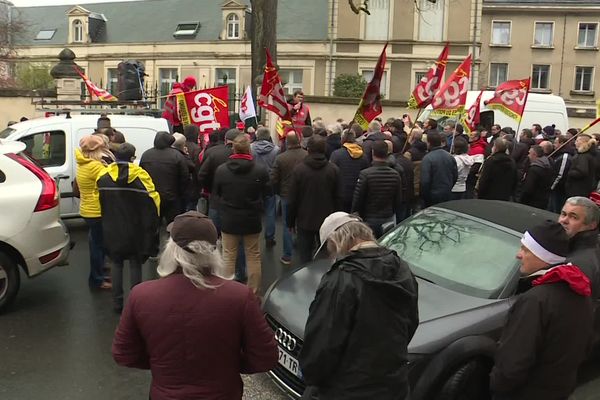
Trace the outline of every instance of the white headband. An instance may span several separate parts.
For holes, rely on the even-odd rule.
[[[565,262],[566,258],[562,256],[557,255],[547,250],[543,247],[526,231],[522,239],[521,238],[521,243],[528,249],[537,257],[543,261],[551,265],[560,263]]]

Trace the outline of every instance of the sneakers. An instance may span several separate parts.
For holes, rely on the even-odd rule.
[[[289,257],[283,256],[280,258],[280,262],[285,265],[291,265],[291,258]]]

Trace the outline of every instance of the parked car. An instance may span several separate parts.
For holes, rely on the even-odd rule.
[[[408,348],[409,376],[413,400],[451,399],[482,400],[489,398],[489,375],[493,362],[493,355],[505,321],[507,312],[512,304],[520,282],[519,265],[516,255],[522,235],[526,229],[547,219],[556,219],[557,215],[538,209],[514,203],[480,200],[460,200],[441,204],[426,209],[404,221],[381,239],[381,244],[395,250],[410,266],[417,279],[419,287],[419,310],[420,324]],[[294,270],[274,283],[266,293],[263,309],[279,344],[279,364],[268,374],[280,387],[297,399],[304,390],[301,370],[298,362],[309,308],[322,276],[330,267],[331,261],[319,260]]]
[[[76,167],[74,151],[77,147],[82,136],[89,135],[95,131],[99,115],[89,115],[64,115],[33,119],[12,125],[0,133],[0,139],[18,140],[26,144],[26,153],[33,158],[53,177],[58,180],[61,195],[60,204],[60,213],[63,218],[79,217],[79,199],[74,196],[72,186],[75,175]],[[152,148],[155,136],[158,131],[169,131],[166,119],[137,115],[109,115],[112,127],[122,132],[128,142],[134,145],[139,157],[146,150]]]
[[[19,266],[28,277],[32,277],[66,261],[70,250],[70,238],[67,230],[59,217],[59,194],[56,183],[48,173],[24,153],[26,147],[24,143],[0,139],[0,293],[0,311],[4,310],[16,297],[20,284]]]

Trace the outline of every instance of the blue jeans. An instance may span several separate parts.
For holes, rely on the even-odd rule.
[[[264,201],[265,219],[265,226],[264,235],[266,240],[273,240],[275,237],[276,229],[276,225],[277,195],[265,197]]]
[[[237,281],[244,282],[247,280],[246,264],[246,260],[243,242],[243,239],[240,239],[240,243],[238,247],[238,251],[236,260],[235,273],[235,278]],[[209,207],[208,216],[212,221],[216,228],[219,236],[221,236],[221,219],[217,208]]]
[[[102,222],[101,218],[84,218],[85,221],[89,228],[88,241],[90,257],[90,272],[88,282],[90,287],[97,288],[104,282],[104,273],[103,271],[104,263],[103,234]]]
[[[283,257],[291,259],[293,250],[293,239],[292,234],[287,227],[287,220],[289,205],[288,200],[282,197],[281,198],[282,215],[283,223]]]

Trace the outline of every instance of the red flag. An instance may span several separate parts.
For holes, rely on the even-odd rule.
[[[261,89],[258,101],[258,105],[276,114],[280,117],[287,120],[291,120],[290,114],[281,83],[281,80],[275,67],[272,62],[272,58],[268,49],[266,49],[266,57],[267,61]]]
[[[374,70],[373,77],[367,86],[354,117],[354,121],[358,123],[364,130],[368,130],[368,124],[378,115],[382,113],[380,86],[386,61],[386,55],[387,43],[386,43],[380,55]]]
[[[77,72],[84,81],[89,92],[91,97],[95,96],[101,101],[117,101],[117,98],[104,89],[98,87],[93,83],[89,79],[80,69],[74,66],[75,71]]]
[[[447,43],[436,61],[414,89],[408,102],[408,108],[415,109],[424,108],[431,103],[434,95],[440,86],[442,82],[446,68],[449,51],[449,44]]]
[[[463,112],[467,94],[469,88],[471,71],[472,56],[470,54],[459,66],[442,86],[435,95],[431,103],[435,113],[452,116]]]
[[[476,100],[471,106],[467,112],[466,116],[462,119],[462,124],[464,127],[467,134],[469,134],[477,129],[480,122],[480,109],[481,99],[483,92],[481,90]]]
[[[218,129],[229,127],[229,111],[228,107],[229,101],[229,90],[227,85],[214,88],[206,89],[188,92],[181,92],[176,94],[177,101],[180,111],[182,124],[185,125],[193,124],[199,126],[200,135],[204,136],[204,144],[208,143],[208,134]]]
[[[484,104],[491,109],[496,109],[504,113],[515,120],[520,121],[522,117],[527,99],[530,86],[530,78],[519,80],[514,80],[505,82],[498,86],[495,91],[494,96]]]

